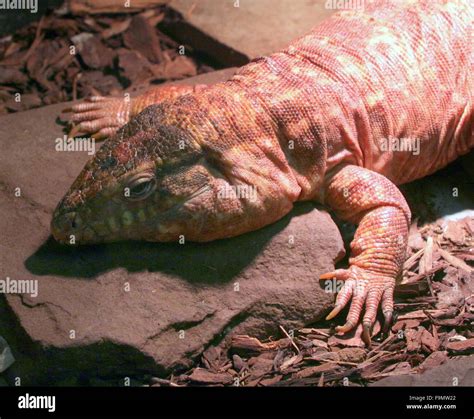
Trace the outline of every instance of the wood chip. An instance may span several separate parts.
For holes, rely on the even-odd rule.
[[[163,62],[163,53],[160,46],[160,40],[154,28],[150,24],[146,18],[140,15],[136,15],[132,19],[129,27],[123,35],[124,44],[130,49],[139,52],[151,62],[154,63],[158,63]]]
[[[430,235],[427,239],[424,250],[423,255],[420,261],[419,272],[421,274],[423,274],[428,271],[432,270],[433,266],[433,239]]]
[[[429,331],[424,328],[423,327],[420,339],[422,347],[426,352],[433,352],[437,351],[440,345],[439,339],[438,338],[433,336]]]
[[[474,272],[474,268],[473,268],[468,265],[462,260],[452,255],[449,251],[439,248],[438,250],[441,255],[447,262],[456,267],[460,269],[462,269],[469,273],[473,273]]]
[[[236,335],[232,337],[231,344],[232,349],[237,350],[246,350],[256,352],[268,351],[273,350],[285,348],[289,347],[292,343],[287,339],[282,339],[277,341],[265,343],[260,342],[257,338],[251,337],[247,335]]]
[[[447,348],[449,352],[457,355],[461,354],[474,353],[474,338],[472,338],[461,341],[448,342],[447,347]]]
[[[248,366],[247,364],[239,355],[235,354],[232,356],[232,360],[233,364],[235,370],[239,372],[249,367]]]
[[[368,363],[364,363],[359,369],[360,374],[362,378],[369,379],[374,376],[377,377],[377,375],[381,373],[382,370],[386,368],[391,364],[406,361],[408,354],[404,353],[398,353],[394,354],[390,353],[382,356],[376,360],[372,362]]]
[[[330,329],[314,328],[304,328],[300,330],[300,333],[307,334],[313,334],[320,335],[320,336],[328,338],[330,335]]]
[[[299,378],[303,378],[312,377],[319,374],[330,371],[335,371],[339,368],[337,364],[331,363],[323,363],[323,364],[316,366],[308,367],[301,370],[294,374],[294,377]]]
[[[443,364],[448,359],[447,354],[445,351],[436,351],[432,353],[417,367],[418,372],[423,372]]]
[[[195,382],[209,384],[227,384],[233,382],[233,378],[230,374],[226,373],[213,373],[206,369],[201,368],[197,367],[199,368],[195,368],[189,377],[189,379]]]
[[[411,329],[417,328],[420,324],[421,321],[417,319],[408,319],[406,320],[399,320],[392,326],[392,330],[395,334],[396,333],[401,330],[408,329],[413,328]]]
[[[397,363],[387,368],[383,371],[379,373],[375,373],[371,375],[367,374],[364,374],[364,378],[370,380],[377,380],[388,377],[392,376],[396,376],[409,374],[412,372],[412,368],[409,362],[403,361],[404,362]]]
[[[423,332],[424,328],[423,329],[421,326],[417,329],[409,329],[405,331],[405,335],[407,346],[407,351],[410,352],[415,352],[420,350],[421,348],[421,336]]]
[[[303,355],[299,353],[296,355],[295,355],[288,359],[283,362],[280,366],[280,371],[284,371],[291,367],[296,365],[302,361],[303,359]]]
[[[275,375],[275,376],[268,378],[264,378],[260,380],[259,384],[263,386],[270,386],[275,384],[279,382],[283,377],[280,375]]]
[[[366,349],[360,348],[344,348],[336,352],[339,361],[345,362],[348,363],[360,363],[364,361],[366,357],[367,353]]]
[[[86,33],[81,33],[71,38],[85,64],[90,68],[97,69],[111,66],[115,55],[111,49],[105,46],[98,36]]]
[[[424,279],[429,276],[430,276],[443,269],[446,267],[446,263],[437,263],[435,266],[428,270],[423,272],[423,273],[418,274],[404,280],[401,285],[410,284],[415,283]],[[403,286],[400,286],[396,288],[398,292],[402,287]]]
[[[443,236],[450,241],[455,244],[461,245],[465,243],[466,238],[466,234],[462,226],[462,224],[456,221],[448,221],[444,229]]]
[[[0,84],[11,84],[19,86],[24,85],[28,82],[28,78],[26,74],[25,74],[17,68],[13,67],[0,67]]]
[[[103,39],[107,39],[114,36],[118,35],[125,31],[129,28],[131,22],[131,18],[128,18],[122,21],[115,21],[111,22],[111,26],[102,32],[101,31],[101,36]]]

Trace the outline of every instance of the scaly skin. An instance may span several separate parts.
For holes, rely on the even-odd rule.
[[[409,208],[396,186],[430,174],[474,147],[473,122],[473,6],[462,0],[422,0],[402,2],[380,1],[368,4],[365,10],[338,13],[281,52],[254,61],[241,69],[229,81],[205,88],[175,92],[178,97],[162,101],[168,94],[166,88],[145,95],[126,107],[118,100],[106,99],[74,107],[74,120],[81,121],[80,130],[101,136],[110,134],[132,114],[145,109],[108,140],[83,170],[55,211],[52,223],[53,236],[60,242],[93,243],[129,239],[171,242],[183,235],[189,240],[206,241],[238,235],[270,224],[287,214],[297,200],[313,200],[327,204],[343,219],[359,225],[352,244],[349,269],[322,274],[322,279],[337,278],[346,281],[328,318],[334,317],[352,299],[346,324],[338,329],[343,334],[356,326],[363,311],[363,338],[368,343],[379,304],[389,324],[393,309],[393,290],[405,256],[410,216]],[[384,147],[393,139],[408,139],[410,145],[419,145],[418,153]]]

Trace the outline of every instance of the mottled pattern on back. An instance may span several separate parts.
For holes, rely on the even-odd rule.
[[[248,97],[258,97],[273,119],[283,142],[294,141],[293,149],[282,144],[289,161],[299,175],[298,180],[303,188],[302,199],[311,196],[326,171],[341,162],[354,163],[381,173],[396,183],[405,183],[433,172],[467,151],[473,146],[472,122],[473,116],[473,7],[466,1],[389,1],[367,2],[365,10],[340,12],[324,22],[309,34],[292,43],[286,50],[260,59],[242,68],[230,82],[240,84]],[[382,142],[392,138],[420,140],[420,156],[412,153],[386,150]],[[321,167],[321,160],[326,162],[327,167]]]

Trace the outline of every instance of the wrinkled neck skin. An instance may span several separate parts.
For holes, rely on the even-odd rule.
[[[210,184],[214,193],[213,211],[221,221],[212,223],[212,230],[200,230],[193,240],[204,241],[233,236],[252,231],[274,222],[286,215],[293,208],[293,203],[300,198],[302,189],[298,181],[299,175],[290,163],[282,145],[285,140],[263,101],[251,91],[247,91],[235,80],[208,87],[205,91],[178,99],[174,104],[177,114],[193,116],[185,118],[186,123],[179,123],[193,138],[199,144],[207,169],[213,174],[213,180]],[[189,230],[198,231],[197,227]]]

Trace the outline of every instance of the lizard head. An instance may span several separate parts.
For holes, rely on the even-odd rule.
[[[262,161],[257,163],[254,154],[224,131],[230,127],[219,112],[216,113],[217,122],[209,113],[209,107],[200,105],[191,97],[183,97],[175,101],[149,106],[104,143],[94,157],[88,162],[54,212],[50,228],[56,241],[67,244],[87,244],[125,240],[174,241],[182,238],[192,241],[206,241],[233,236],[257,229],[280,218],[291,209],[293,199],[277,191],[280,179],[272,179]]]

